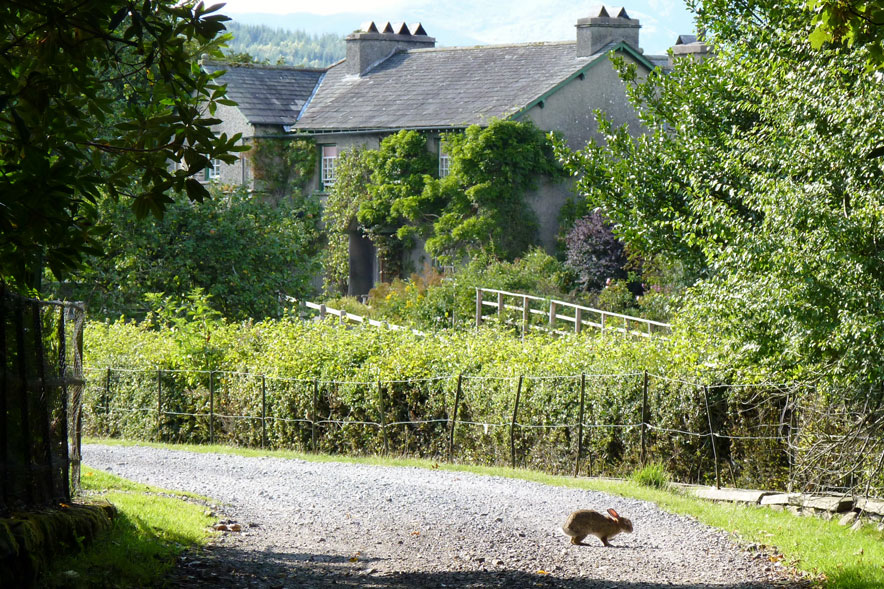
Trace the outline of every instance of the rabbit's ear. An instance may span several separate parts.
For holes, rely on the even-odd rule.
[[[620,519],[619,515],[613,508],[609,508],[607,511],[613,518],[616,521]]]

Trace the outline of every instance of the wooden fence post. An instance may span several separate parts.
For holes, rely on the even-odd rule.
[[[575,334],[580,334],[582,327],[582,309],[576,306],[575,311]]]
[[[448,457],[449,464],[453,459],[453,447],[455,427],[456,425],[457,415],[462,389],[462,373],[458,375],[456,393],[453,411],[451,420],[449,436]]]
[[[317,419],[318,391],[318,379],[314,379],[313,384],[313,399],[312,408],[311,431],[311,436],[312,452],[317,453],[316,425]]]
[[[209,371],[209,383],[210,405],[209,427],[210,439],[210,444],[214,446],[214,386],[213,371]]]
[[[319,310],[320,316],[320,320],[324,320],[326,316],[326,307],[324,303],[320,304],[320,308]]]
[[[106,373],[104,406],[105,414],[105,435],[109,437],[109,412],[110,390],[111,372],[112,370],[109,366]]]
[[[478,329],[481,324],[482,320],[482,309],[483,293],[482,289],[478,288],[476,290],[476,311],[475,318],[476,328]]]
[[[602,332],[604,332],[606,325],[606,315],[603,311],[600,314],[600,328]]]
[[[266,378],[264,374],[261,377],[262,409],[261,417],[262,427],[262,433],[261,446],[263,450],[266,445]]]
[[[385,406],[381,381],[379,379],[378,384],[378,398],[380,411],[381,427],[382,431],[385,455],[389,455],[389,442],[386,427]]]
[[[519,377],[515,400],[513,414],[511,424],[511,457],[512,467],[516,469],[515,444],[515,430],[521,390],[522,388],[523,377],[521,374]]]
[[[643,467],[646,463],[646,441],[648,402],[648,373],[646,369],[643,373],[642,399],[641,418],[641,453],[640,460]]]
[[[717,450],[715,440],[715,434],[713,428],[709,406],[708,395],[708,386],[704,385],[703,390],[710,432],[710,439],[712,447],[716,481],[716,488],[720,489],[721,487],[719,465],[718,464]]]
[[[588,471],[587,476],[592,477],[594,463],[593,458],[592,444],[594,439],[594,434],[595,426],[593,406],[591,402],[589,405],[590,427],[589,437],[590,445],[590,449],[588,454],[589,462]]]
[[[523,296],[522,319],[522,338],[524,341],[525,334],[528,332],[530,316],[529,300],[528,300],[527,296]]]
[[[497,292],[497,307],[498,322],[502,324],[504,320],[504,314],[503,316],[504,306],[504,300],[502,292]]]
[[[162,397],[161,374],[162,373],[161,369],[157,369],[157,416],[156,420],[157,434],[157,441],[160,442],[162,441],[161,430],[161,426],[162,404],[161,405]]]
[[[585,389],[585,373],[581,373],[580,390],[579,421],[578,419],[578,443],[577,456],[575,462],[575,471],[574,476],[579,477],[579,467],[582,454],[583,427],[584,413]]]
[[[549,329],[554,332],[555,326],[557,314],[557,305],[555,301],[550,301],[549,320],[548,319],[549,325]]]

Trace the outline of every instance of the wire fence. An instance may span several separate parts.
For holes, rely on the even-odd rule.
[[[833,401],[811,386],[802,384],[708,385],[646,373],[492,377],[462,374],[386,381],[340,381],[290,378],[247,372],[89,368],[85,399],[86,430],[90,435],[197,444],[212,443],[356,455],[382,453],[491,465],[508,465],[561,473],[620,476],[644,464],[660,461],[679,482],[880,495],[884,486],[881,469],[884,458],[884,419],[879,404],[855,408],[842,400]]]
[[[28,299],[7,291],[0,284],[0,518],[14,510],[51,505],[60,501],[71,501],[71,482],[76,489],[79,479],[79,440],[81,395],[84,383],[82,375],[82,336],[86,310],[80,304]]]

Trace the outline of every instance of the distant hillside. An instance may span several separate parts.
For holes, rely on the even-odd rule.
[[[319,34],[310,34],[303,31],[294,31],[262,25],[246,24],[234,21],[226,23],[227,30],[233,37],[224,51],[226,55],[240,56],[246,53],[261,63],[295,65],[314,67],[322,67],[327,66],[345,57],[345,42],[341,35],[331,33]]]

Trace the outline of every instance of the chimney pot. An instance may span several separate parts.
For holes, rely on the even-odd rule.
[[[638,19],[631,19],[623,7],[613,7],[609,10],[604,5],[590,13],[597,15],[579,19],[576,24],[577,32],[577,57],[586,57],[597,54],[605,47],[613,43],[622,42],[627,43],[635,49],[639,51],[639,34],[640,24]]]

